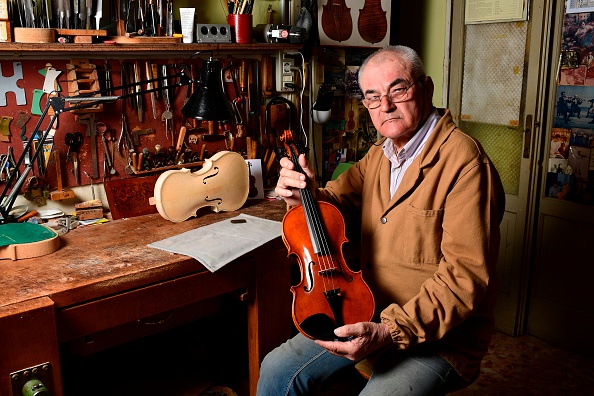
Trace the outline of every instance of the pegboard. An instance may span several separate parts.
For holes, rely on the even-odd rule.
[[[104,103],[100,111],[93,112],[96,123],[103,123],[109,132],[105,137],[113,140],[107,142],[109,154],[115,153],[113,161],[116,174],[104,173],[105,150],[100,133],[96,137],[97,157],[99,172],[99,177],[92,182],[97,183],[106,180],[118,180],[137,176],[126,172],[127,159],[117,155],[117,148],[111,150],[121,132],[124,113],[128,131],[153,129],[154,134],[139,135],[139,144],[135,148],[136,153],[140,153],[146,146],[152,153],[158,144],[165,150],[170,146],[176,146],[178,133],[182,125],[188,128],[185,141],[188,148],[197,153],[201,151],[203,143],[206,149],[205,159],[219,151],[228,149],[226,141],[222,140],[205,142],[199,139],[196,143],[190,143],[189,136],[195,133],[199,136],[210,128],[207,122],[185,121],[181,113],[181,109],[189,94],[188,86],[175,88],[171,109],[174,134],[165,132],[165,123],[162,116],[167,107],[162,94],[155,101],[155,116],[152,109],[150,94],[141,95],[144,110],[141,118],[133,107],[131,98]],[[44,72],[48,65],[61,72],[55,82],[61,96],[72,96],[69,90],[70,79],[67,66],[74,60],[56,60],[49,62],[38,60],[23,60],[19,62],[23,77],[16,82],[17,86],[24,91],[25,104],[17,103],[17,95],[13,92],[5,93],[6,105],[0,107],[0,116],[13,118],[9,125],[10,136],[9,141],[0,141],[0,154],[6,154],[10,145],[16,160],[21,156],[23,149],[22,130],[17,127],[16,120],[22,112],[31,117],[26,123],[24,136],[28,139],[40,118],[38,114],[47,102],[47,94],[43,93],[45,79]],[[64,139],[67,133],[80,132],[84,138],[78,154],[79,163],[80,185],[90,185],[93,165],[91,147],[91,139],[87,134],[87,126],[79,121],[86,114],[69,111],[60,114],[57,120],[51,151],[59,151],[61,155],[61,171],[63,187],[76,186],[72,163],[65,160],[68,149]],[[148,60],[123,60],[87,59],[90,64],[95,65],[101,90],[105,88],[106,75],[110,76],[110,83],[113,88],[123,85],[127,80],[122,80],[122,65],[129,67],[136,61],[140,70],[140,80],[146,80],[145,64]],[[260,115],[243,120],[247,127],[244,138],[235,138],[233,150],[245,154],[245,137],[250,137],[265,141],[260,135],[264,112],[260,110]],[[160,65],[165,64],[169,65],[169,70],[173,73],[173,65],[192,64],[198,80],[203,60],[197,57],[190,62],[186,60],[164,60],[151,62]],[[44,178],[52,190],[57,184],[57,174],[54,159],[50,155],[45,172]],[[13,61],[1,60],[2,74],[0,85],[14,74]],[[232,83],[227,83],[227,97],[232,100],[239,95]],[[237,128],[233,125],[227,124],[219,130],[228,129],[236,136]],[[47,127],[51,117],[46,116],[39,131],[44,131]],[[36,165],[29,176],[40,176]],[[230,60],[221,58],[222,67]],[[238,103],[240,107],[247,105],[244,100]],[[240,64],[239,60],[233,58],[233,64]],[[106,74],[106,65],[110,71]],[[243,114],[249,113],[243,108]],[[0,182],[0,186],[4,189],[4,184]]]

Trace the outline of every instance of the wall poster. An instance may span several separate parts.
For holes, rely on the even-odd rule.
[[[551,136],[545,193],[547,197],[567,200],[590,205],[594,204],[594,12],[584,12],[574,13],[566,12],[564,20],[555,105],[555,114]],[[584,1],[567,1],[568,11],[578,9],[582,11],[594,9],[594,0]]]

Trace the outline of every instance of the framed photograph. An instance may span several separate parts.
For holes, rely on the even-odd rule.
[[[264,191],[262,164],[261,159],[247,159],[245,161],[248,168],[248,171],[250,182],[249,186],[248,199],[264,199],[265,196]]]

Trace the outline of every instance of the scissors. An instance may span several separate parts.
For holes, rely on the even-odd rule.
[[[66,133],[65,138],[65,143],[69,147],[67,155],[67,161],[71,158],[73,165],[73,171],[75,178],[76,184],[79,185],[80,183],[79,167],[78,156],[78,152],[79,148],[83,141],[83,136],[81,132],[76,132],[74,133]],[[72,158],[70,157],[72,153]]]

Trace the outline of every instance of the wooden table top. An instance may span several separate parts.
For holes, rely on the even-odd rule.
[[[13,261],[9,260],[0,260],[0,308],[39,297],[48,296],[54,301],[56,308],[63,307],[188,274],[207,271],[204,266],[192,258],[147,247],[148,244],[232,217],[242,213],[281,222],[287,208],[284,201],[249,201],[238,211],[214,213],[208,208],[199,209],[198,216],[179,223],[173,223],[164,219],[158,214],[153,214],[118,220],[103,224],[75,229],[60,237],[61,248],[52,254],[36,258]]]

